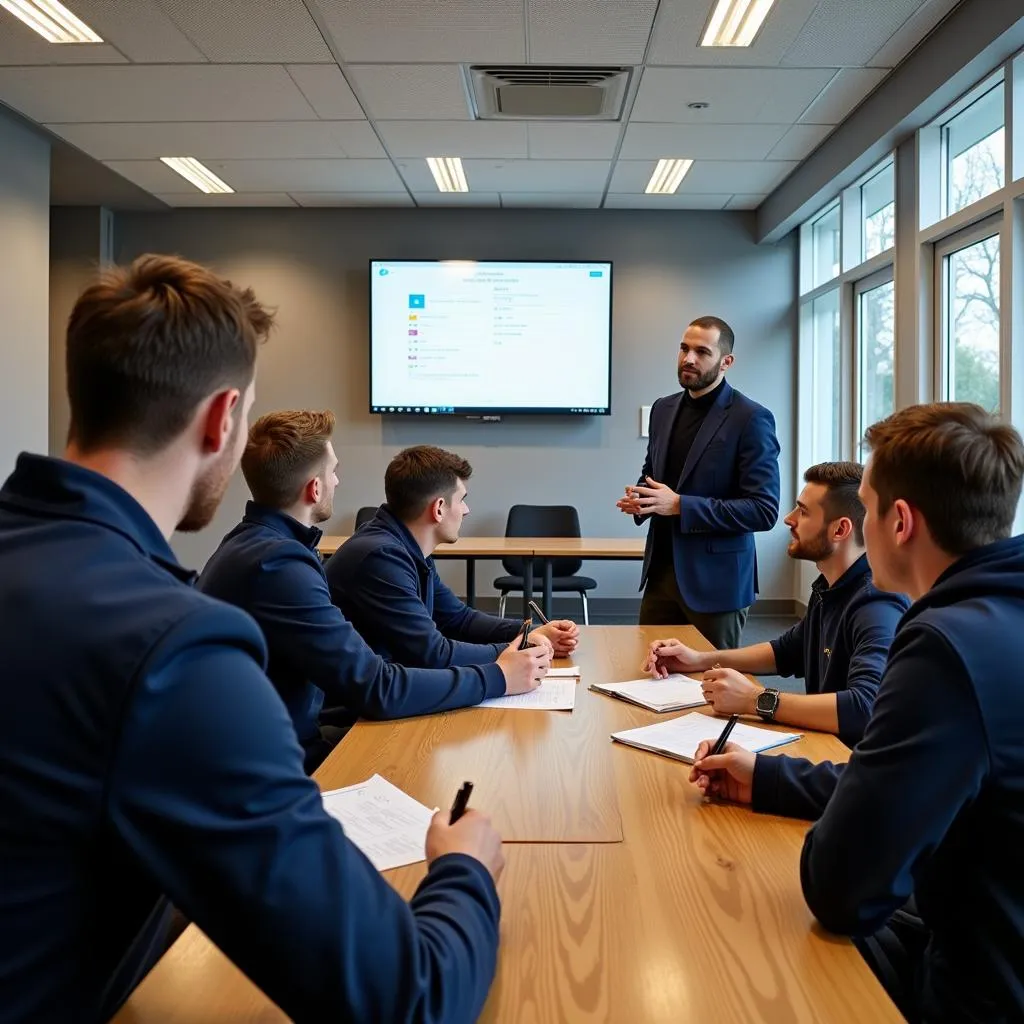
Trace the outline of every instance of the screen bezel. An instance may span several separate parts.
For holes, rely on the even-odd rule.
[[[610,416],[612,411],[612,382],[614,282],[614,263],[610,260],[561,258],[557,259],[468,259],[464,257],[455,257],[448,259],[420,259],[406,258],[392,259],[377,257],[368,260],[367,275],[368,314],[367,318],[369,378],[368,410],[371,415],[400,416],[488,417],[507,416]],[[400,409],[376,407],[373,402],[373,264],[378,263],[419,264],[431,263],[438,264],[457,261],[486,265],[497,265],[514,263],[536,265],[575,263],[606,266],[609,277],[608,306],[608,379],[607,383],[608,405],[604,411],[576,410],[569,408],[517,407],[444,407],[444,411],[425,411],[410,407]]]

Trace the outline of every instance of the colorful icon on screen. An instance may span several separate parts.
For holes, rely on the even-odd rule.
[[[425,309],[425,294],[410,294],[408,302],[410,309]]]

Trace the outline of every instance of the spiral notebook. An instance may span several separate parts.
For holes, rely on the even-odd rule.
[[[673,674],[663,679],[638,679],[618,683],[592,684],[590,689],[630,702],[659,713],[681,710],[706,704],[701,681],[681,674]]]
[[[716,741],[725,726],[726,719],[713,717],[696,711],[671,720],[611,734],[614,741],[659,754],[692,764],[697,747],[705,740]],[[729,740],[752,752],[759,753],[800,739],[802,734],[780,732],[736,723]]]

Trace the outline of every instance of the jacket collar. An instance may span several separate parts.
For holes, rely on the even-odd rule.
[[[165,538],[150,515],[126,490],[102,474],[62,459],[23,453],[18,458],[15,469],[0,491],[0,506],[36,515],[92,523],[117,533],[131,542],[140,552],[183,582],[192,584],[198,574],[181,566]]]
[[[727,380],[723,379],[714,402],[705,415],[700,427],[686,458],[679,481],[662,481],[675,489],[681,486],[692,471],[700,457],[727,417],[733,398],[733,390]]]
[[[385,502],[379,508],[373,521],[374,525],[384,530],[399,540],[419,566],[429,567],[430,561],[424,556],[421,548],[406,526],[390,509]]]
[[[312,551],[316,549],[323,535],[321,530],[315,526],[306,526],[300,523],[293,517],[283,512],[250,500],[246,505],[243,522],[261,525],[285,537],[297,540]]]
[[[862,581],[864,577],[870,574],[870,568],[866,554],[862,554],[830,587],[827,578],[822,574],[812,583],[812,589],[820,594],[830,594],[852,588]]]

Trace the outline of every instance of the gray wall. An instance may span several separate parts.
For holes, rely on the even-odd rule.
[[[636,528],[613,506],[625,483],[635,481],[647,444],[639,436],[639,406],[676,389],[675,357],[682,326],[696,315],[710,312],[727,317],[737,330],[737,361],[729,376],[734,385],[775,410],[781,443],[784,502],[794,490],[795,247],[791,239],[777,246],[754,246],[752,215],[742,213],[603,211],[333,210],[200,210],[118,215],[115,256],[121,262],[147,251],[175,252],[213,265],[237,281],[252,285],[261,299],[278,308],[279,329],[260,357],[255,414],[282,407],[329,407],[337,414],[341,483],[329,532],[349,532],[357,507],[383,500],[383,473],[390,456],[408,444],[430,442],[457,450],[474,465],[466,534],[502,533],[508,507],[515,502],[572,503],[579,507],[583,531],[594,536],[633,535]],[[367,413],[367,261],[371,258],[452,258],[597,259],[614,260],[613,416],[585,419],[507,420],[496,425],[459,421],[387,419]],[[176,538],[175,547],[185,563],[199,567],[240,514],[247,492],[237,478],[212,528],[199,536]],[[759,537],[763,598],[791,600],[794,575],[785,555],[784,530]],[[593,563],[586,570],[600,580],[599,598],[635,596],[640,565]],[[548,363],[527,368],[530,373],[572,373],[553,348]],[[477,581],[483,595],[500,566],[481,565]],[[442,569],[460,592],[464,581],[460,565]]]
[[[20,450],[46,452],[48,431],[49,207],[49,143],[37,134],[12,121],[0,110],[0,299],[0,480],[8,475]]]

